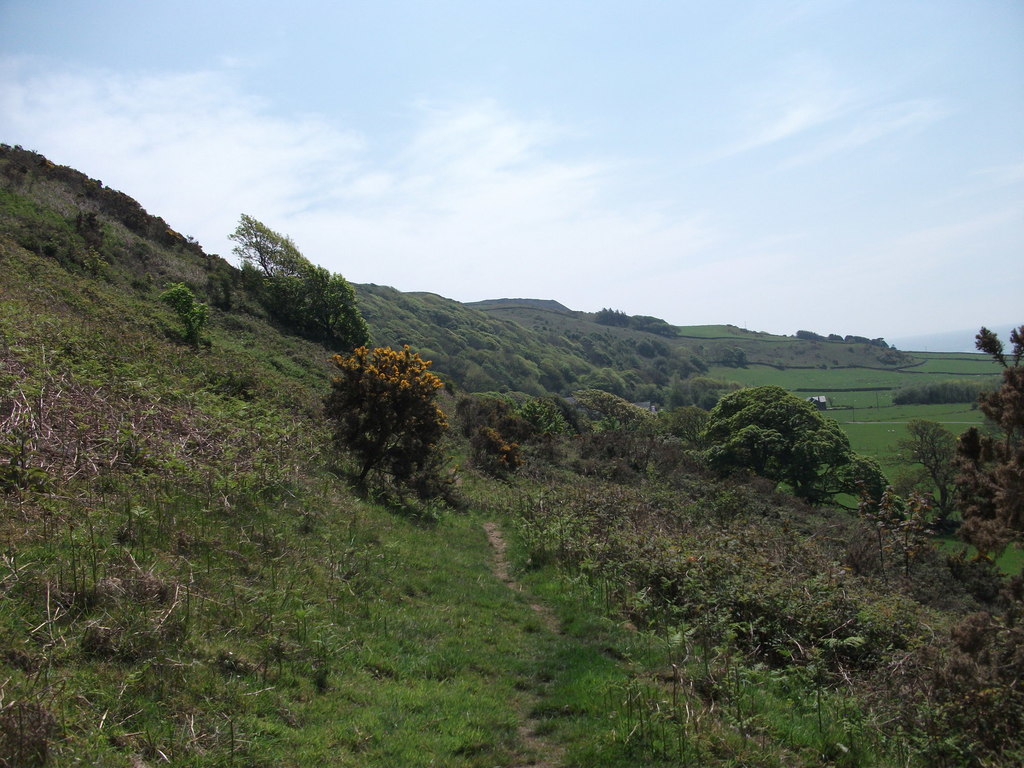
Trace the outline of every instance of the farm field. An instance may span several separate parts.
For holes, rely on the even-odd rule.
[[[995,387],[1000,366],[986,356],[948,353],[912,353],[923,362],[911,368],[880,369],[855,367],[818,369],[792,368],[780,369],[764,365],[750,365],[744,369],[720,366],[711,368],[709,376],[735,381],[747,386],[774,385],[782,387],[802,397],[825,395],[828,399],[828,416],[839,422],[848,436],[854,451],[877,459],[888,473],[900,466],[897,456],[897,442],[907,437],[906,424],[913,419],[926,419],[940,423],[956,435],[970,427],[984,422],[982,414],[973,403],[921,405],[893,405],[893,396],[901,387],[972,376],[991,376]]]
[[[912,356],[922,359],[922,363],[907,370],[920,374],[950,374],[956,376],[981,376],[998,374],[999,365],[986,356],[948,353],[916,353]]]
[[[745,330],[733,325],[700,325],[698,326],[681,326],[677,328],[679,338],[691,338],[710,339],[733,338],[741,339],[756,338],[765,335],[758,332]]]
[[[982,419],[980,411],[967,411],[961,414],[951,414],[942,410],[949,406],[915,406],[911,407],[899,407],[876,409],[865,409],[865,416],[854,422],[847,416],[851,411],[830,411],[826,415],[837,420],[849,438],[852,447],[856,452],[876,459],[887,470],[901,465],[897,457],[897,443],[907,437],[907,422],[912,418],[920,418],[938,422],[951,432],[958,435],[973,425],[981,425]],[[888,411],[916,411],[914,416],[896,417]]]
[[[794,392],[810,394],[825,394],[846,389],[873,387],[896,389],[908,383],[908,377],[897,370],[885,370],[869,368],[832,368],[824,369],[788,368],[780,369],[766,365],[751,365],[746,368],[719,366],[712,367],[709,375],[718,378],[735,381],[745,385],[776,385]],[[875,394],[870,392],[873,404]]]
[[[766,365],[752,364],[745,368],[715,366],[711,368],[709,375],[738,382],[745,385],[777,385],[795,392],[814,394],[870,395],[870,404],[874,404],[874,392],[847,392],[852,389],[873,388],[896,390],[902,387],[965,377],[990,376],[996,383],[1000,368],[997,364],[979,354],[976,360],[962,357],[946,360],[935,358],[925,359],[921,365],[908,368],[831,367],[827,368],[778,368]],[[891,393],[882,392],[891,403]]]
[[[964,403],[955,403],[951,404],[917,405],[894,405],[879,407],[857,407],[845,409],[831,409],[828,413],[839,421],[854,424],[862,422],[893,422],[908,421],[912,419],[926,419],[950,425],[969,425],[981,423],[983,418],[980,410],[972,404]]]
[[[983,424],[982,412],[970,404],[942,404],[931,405],[888,406],[829,410],[827,415],[839,422],[856,452],[875,458],[887,470],[899,465],[896,454],[898,441],[907,437],[906,424],[913,419],[924,419],[940,423],[957,436],[971,426]]]

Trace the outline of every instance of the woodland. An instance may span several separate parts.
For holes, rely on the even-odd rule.
[[[197,766],[1015,766],[1024,763],[1024,582],[1014,564],[1024,527],[1024,325],[1004,340],[981,327],[975,355],[922,355],[857,335],[803,331],[782,337],[727,325],[681,327],[612,309],[580,313],[551,300],[500,299],[472,304],[375,285],[355,285],[313,262],[290,237],[240,212],[232,262],[210,253],[120,191],[22,148],[0,145],[0,766]],[[954,431],[929,417],[952,408],[970,423]],[[825,411],[807,398],[827,394]]]

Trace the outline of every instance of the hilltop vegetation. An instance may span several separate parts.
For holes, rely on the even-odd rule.
[[[731,327],[674,328],[653,318],[574,312],[554,303],[517,299],[469,305],[375,286],[353,286],[351,297],[375,349],[351,350],[364,339],[353,314],[343,337],[281,308],[282,297],[333,283],[342,304],[349,301],[341,275],[320,280],[276,232],[291,265],[280,284],[211,256],[123,195],[33,154],[5,147],[0,155],[0,594],[0,766],[524,765],[1009,766],[1021,763],[1024,704],[1019,687],[1019,596],[989,560],[944,553],[930,542],[927,503],[916,497],[866,493],[854,510],[821,503],[855,458],[839,432],[805,402],[773,387],[735,391],[755,373],[807,376],[854,370],[893,382],[930,363],[870,342],[771,337]],[[791,442],[758,465],[739,437],[772,427],[760,419],[730,422],[750,396],[803,419]],[[525,592],[507,588],[482,525],[509,540],[508,558]],[[1003,472],[979,432],[978,490]],[[821,460],[819,477],[790,474],[794,451]],[[1004,544],[1017,524],[989,505]],[[387,442],[417,420],[428,428],[406,442]],[[656,414],[633,399],[678,406]],[[842,354],[862,368],[830,366]]]

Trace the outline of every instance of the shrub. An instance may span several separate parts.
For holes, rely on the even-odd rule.
[[[198,345],[204,327],[208,318],[208,309],[205,304],[197,302],[193,293],[184,283],[174,283],[160,295],[159,299],[172,308],[178,316],[183,326],[183,336],[185,341],[193,345]]]
[[[333,361],[338,374],[333,380],[331,392],[326,401],[326,415],[334,422],[334,442],[354,453],[359,462],[357,481],[363,484],[370,472],[376,470],[389,475],[399,482],[407,482],[428,465],[447,426],[445,415],[435,402],[436,391],[444,386],[441,380],[427,369],[431,365],[406,345],[399,351],[386,346],[373,349],[359,347],[348,356],[335,355]]]
[[[470,444],[474,464],[483,471],[495,477],[505,477],[517,471],[523,462],[521,452],[518,443],[508,443],[494,428],[484,426],[478,429],[471,439]]]
[[[893,403],[897,405],[922,404],[972,403],[977,401],[980,394],[991,386],[988,381],[952,380],[941,382],[925,383],[907,386],[900,389],[893,396]]]

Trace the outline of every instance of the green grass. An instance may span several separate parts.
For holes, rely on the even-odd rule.
[[[106,498],[85,499],[73,517],[20,531],[4,530],[17,580],[9,583],[0,623],[3,654],[18,663],[3,686],[7,700],[42,702],[60,721],[60,737],[48,746],[56,765],[74,758],[98,765],[128,765],[133,755],[189,766],[252,765],[299,766],[322,763],[334,765],[473,766],[509,765],[527,757],[516,727],[535,704],[539,681],[559,653],[523,597],[498,581],[490,570],[491,551],[476,516],[448,515],[430,524],[355,500],[329,484],[290,487],[286,495],[260,501],[242,494],[226,512],[215,495],[157,484],[147,493],[137,486],[113,489]],[[27,627],[36,627],[33,643],[21,640]]]
[[[905,381],[906,375],[895,370],[868,368],[791,368],[779,369],[766,365],[750,365],[745,368],[713,367],[711,371],[713,376],[734,380],[747,385],[774,385],[809,396],[813,394],[824,394],[845,389],[867,387],[882,387],[899,388]]]
[[[830,764],[846,766],[891,764],[885,754],[892,749],[856,701],[837,689],[821,686],[808,699],[808,679],[803,669],[767,669],[733,653],[719,638],[705,647],[696,637],[697,626],[680,625],[670,628],[635,629],[618,617],[599,584],[549,566],[524,572],[523,582],[555,608],[566,630],[542,675],[548,679],[543,714],[555,715],[547,728],[566,748],[566,764],[578,766],[619,766],[726,765],[805,766],[820,765],[824,755]]]
[[[853,367],[845,368],[799,368],[793,367],[780,369],[767,365],[751,365],[745,368],[736,368],[717,366],[711,369],[713,376],[731,379],[747,385],[775,385],[805,395],[834,393],[834,398],[847,403],[851,397],[864,398],[864,404],[873,403],[876,393],[891,402],[891,394],[884,390],[897,390],[906,385],[919,384],[931,380],[939,381],[962,377],[963,373],[922,373],[920,368],[915,368],[913,373],[894,368]],[[981,360],[963,364],[982,368],[986,377],[997,373],[990,360]],[[864,392],[850,391],[858,389],[873,390]]]
[[[980,354],[972,355],[945,353],[913,353],[914,357],[924,361],[921,365],[915,366],[912,370],[920,374],[951,374],[956,376],[975,375],[997,377],[1000,371],[998,363],[986,355]]]
[[[1017,576],[1024,573],[1024,547],[1017,545],[1011,544],[995,559],[995,563],[1001,572],[1010,576]],[[977,549],[952,536],[939,537],[938,541],[942,549],[951,553],[964,552],[969,559],[977,556]]]
[[[381,540],[359,595],[337,603],[319,621],[334,634],[332,666],[338,671],[328,679],[329,691],[310,704],[309,711],[295,713],[307,727],[291,730],[278,759],[294,756],[287,764],[304,765],[330,757],[332,765],[491,765],[509,763],[518,748],[516,730],[524,694],[542,645],[532,610],[493,577],[488,567],[490,552],[477,518],[449,516],[436,526],[423,527],[374,509],[364,521]]]
[[[524,757],[516,726],[532,704],[533,670],[547,650],[534,611],[489,572],[489,550],[478,519],[450,514],[435,524],[359,501],[323,465],[324,429],[312,417],[329,380],[324,349],[281,335],[256,318],[245,321],[246,338],[237,339],[235,319],[214,311],[207,334],[210,344],[197,350],[177,344],[173,319],[151,294],[124,291],[111,281],[83,277],[6,244],[0,255],[5,294],[0,310],[3,416],[14,433],[25,434],[24,460],[45,474],[47,493],[21,492],[0,496],[0,538],[8,568],[1,574],[0,660],[4,665],[0,750],[46,751],[52,763],[127,766],[142,762],[195,766],[254,765],[509,765]],[[38,718],[41,727],[8,729],[25,711]]]
[[[893,406],[878,408],[856,408],[828,411],[825,415],[838,421],[850,440],[852,448],[857,452],[876,459],[889,471],[908,466],[899,458],[898,442],[908,437],[907,424],[911,419],[925,419],[939,423],[955,435],[959,435],[971,426],[980,426],[983,422],[983,416],[980,410],[964,404]]]
[[[787,340],[772,336],[739,328],[733,325],[701,325],[697,326],[678,326],[678,336],[682,338],[715,339],[743,339],[762,338],[768,341],[776,341],[784,343]]]
[[[793,506],[765,486],[712,480],[684,461],[641,474],[613,458],[583,458],[577,440],[550,448],[566,454],[565,464],[530,462],[521,479],[500,483],[466,471],[458,476],[463,512],[420,501],[384,506],[347,488],[320,411],[329,380],[328,351],[275,328],[229,267],[147,217],[149,241],[107,211],[100,264],[87,258],[74,216],[102,203],[139,213],[86,179],[38,166],[30,205],[21,194],[0,197],[0,221],[25,224],[0,235],[0,447],[5,467],[29,467],[31,483],[4,469],[0,513],[0,764],[115,766],[351,766],[914,765],[920,762],[874,711],[901,715],[874,677],[898,673],[907,652],[940,636],[956,616],[925,608],[898,585],[879,585],[857,544],[866,534],[849,515]],[[410,295],[364,286],[380,337],[422,344],[486,384],[544,391],[641,369],[634,391],[695,366],[696,349],[713,360],[719,333],[726,345],[780,355],[781,362],[825,364],[838,353],[864,363],[880,353],[866,345],[814,345],[717,326],[695,329],[699,344],[595,326],[580,313],[534,312],[531,330],[428,294]],[[213,305],[203,344],[184,346],[175,316],[155,298],[168,281],[184,281]],[[496,519],[506,531],[525,592],[498,581],[482,525]],[[923,410],[891,410],[882,425],[854,425],[869,440]],[[967,606],[946,573],[932,562],[926,577]],[[554,610],[563,631],[553,631],[531,606],[539,601]],[[779,371],[797,383],[834,371]],[[726,379],[776,369],[720,369]],[[862,578],[846,567],[848,556],[868,571]],[[853,379],[821,378],[840,390]],[[549,557],[561,549],[580,559]]]

